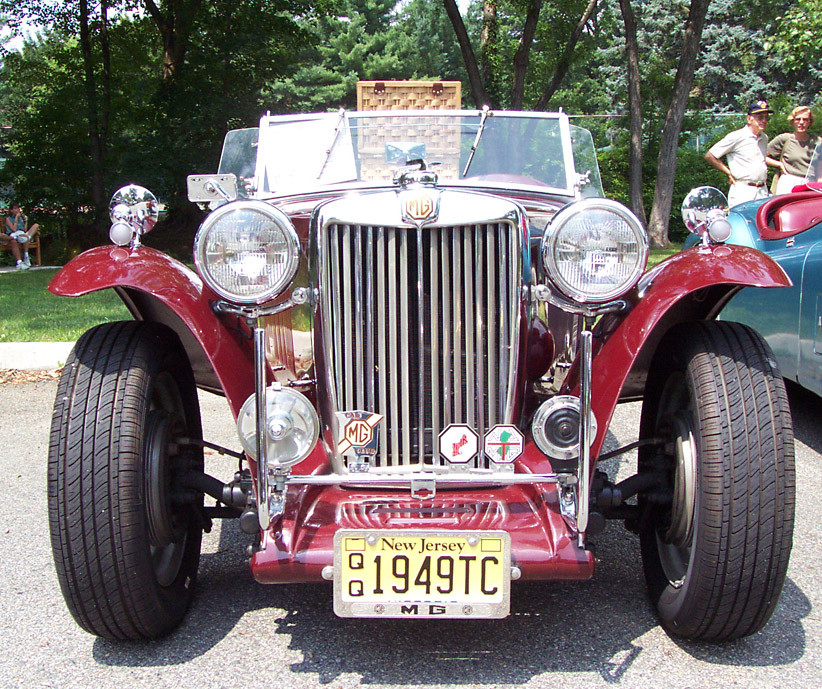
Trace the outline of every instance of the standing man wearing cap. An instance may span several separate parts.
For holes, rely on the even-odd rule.
[[[751,104],[747,111],[747,125],[730,133],[711,147],[705,155],[705,159],[713,166],[728,176],[730,187],[728,198],[731,207],[743,202],[768,197],[766,157],[768,138],[764,132],[772,111],[765,100],[760,100]],[[727,165],[719,159],[727,155]]]

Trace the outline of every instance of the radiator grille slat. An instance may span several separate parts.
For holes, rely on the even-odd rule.
[[[520,260],[519,238],[516,226],[508,222],[419,229],[333,224],[324,227],[321,248],[322,280],[319,293],[328,317],[322,342],[337,411],[364,410],[383,414],[374,466],[396,468],[443,463],[438,452],[438,435],[451,423],[469,424],[481,437],[495,424],[510,422],[513,381],[511,377],[518,336]],[[479,456],[473,466],[486,466]]]

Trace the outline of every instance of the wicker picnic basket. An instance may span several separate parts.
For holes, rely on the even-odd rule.
[[[417,125],[409,123],[407,119],[397,118],[396,127],[385,120],[375,121],[373,131],[368,131],[368,124],[361,125],[359,149],[362,166],[361,173],[362,179],[370,180],[383,178],[390,173],[390,166],[386,159],[386,148],[399,142],[413,142],[423,138],[426,142],[425,158],[429,162],[439,162],[442,175],[456,176],[459,170],[460,134],[458,124],[451,118],[434,118],[423,119]],[[452,110],[461,108],[461,83],[457,81],[360,81],[357,85],[357,109],[361,111],[386,110]]]

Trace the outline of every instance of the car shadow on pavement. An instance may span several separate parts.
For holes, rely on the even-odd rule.
[[[254,638],[255,647],[268,636],[288,635],[287,649],[302,659],[289,665],[289,672],[315,674],[323,685],[351,673],[360,676],[362,684],[420,685],[457,684],[525,684],[535,676],[553,672],[597,672],[606,683],[618,683],[643,652],[647,643],[676,645],[694,657],[716,664],[762,666],[789,664],[804,655],[805,638],[801,620],[810,610],[810,602],[789,579],[774,617],[761,633],[732,644],[696,644],[666,639],[646,598],[637,538],[613,522],[596,538],[597,572],[589,582],[517,583],[512,586],[511,616],[503,620],[458,621],[340,619],[334,615],[332,590],[329,584],[263,586],[253,581],[243,556],[247,540],[232,523],[223,529],[216,552],[203,556],[197,596],[182,626],[164,640],[124,645],[99,639],[94,642],[94,659],[103,666],[163,666],[193,661],[221,643],[242,643],[243,637]]]
[[[795,383],[785,381],[793,420],[795,438],[800,441],[818,453],[822,454],[822,426],[820,426],[820,416],[819,412],[820,398],[813,393]]]

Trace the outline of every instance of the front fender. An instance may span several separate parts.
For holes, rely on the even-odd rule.
[[[142,246],[134,250],[118,247],[98,247],[83,253],[70,261],[51,281],[48,288],[54,295],[74,297],[109,288],[114,289],[137,320],[162,322],[177,333],[187,353],[199,386],[224,393],[235,417],[244,401],[254,390],[251,340],[244,339],[238,330],[229,329],[213,312],[210,302],[217,298],[203,283],[198,275],[179,262],[156,250]]]
[[[766,254],[747,247],[723,245],[706,248],[695,248],[675,255],[644,275],[638,286],[639,297],[629,314],[620,320],[618,316],[608,316],[601,319],[594,331],[597,350],[592,365],[592,409],[598,421],[598,432],[592,448],[592,457],[598,456],[619,398],[635,398],[642,394],[650,365],[659,343],[670,327],[682,322],[715,318],[728,299],[742,287],[789,287],[792,283],[782,268]]]

